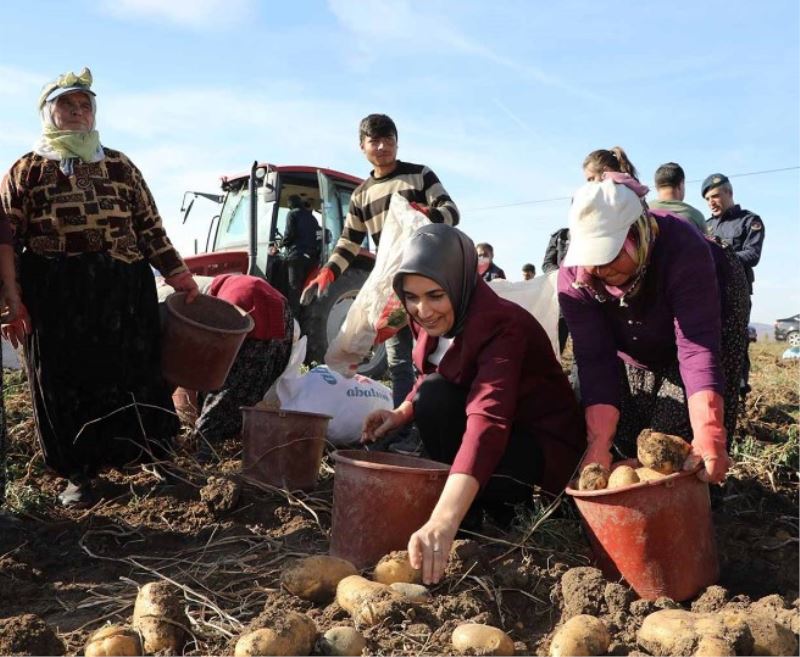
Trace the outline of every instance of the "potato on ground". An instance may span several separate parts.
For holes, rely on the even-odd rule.
[[[711,613],[696,613],[678,609],[665,609],[646,616],[637,634],[637,641],[652,655],[695,655],[699,654],[711,657],[716,654],[733,655],[741,655],[752,654],[753,643],[752,636],[746,624],[738,618]]]
[[[390,589],[400,594],[406,599],[413,602],[422,603],[430,602],[430,592],[425,586],[418,584],[414,584],[403,582],[395,582],[389,585]]]
[[[583,468],[580,474],[578,488],[583,491],[603,490],[607,487],[609,479],[609,473],[607,468],[598,463],[591,463]]]
[[[608,479],[608,483],[607,488],[612,489],[632,485],[640,482],[635,468],[627,465],[620,465],[613,469]]]
[[[296,561],[281,574],[281,584],[289,592],[299,597],[313,602],[322,603],[331,601],[335,597],[337,584],[347,576],[359,574],[357,570],[353,564],[346,560],[331,556],[323,555],[316,555]]]
[[[320,650],[324,655],[333,656],[356,656],[361,655],[366,646],[366,642],[363,636],[355,628],[347,626],[340,626],[329,629],[323,636],[320,642]]]
[[[588,656],[605,655],[610,642],[610,635],[604,623],[599,619],[590,615],[582,614],[570,618],[556,633],[551,642],[550,657],[567,657],[577,655]]]
[[[662,474],[667,475],[681,471],[684,463],[691,449],[689,443],[677,436],[644,429],[637,438],[637,457],[642,466],[652,469]]]
[[[484,655],[514,655],[514,643],[508,635],[498,628],[484,624],[472,623],[466,623],[458,626],[453,632],[451,642],[455,650],[460,654],[465,654],[470,651],[475,654]]]
[[[389,585],[398,582],[418,584],[422,584],[422,575],[421,570],[415,569],[411,566],[408,553],[407,551],[394,551],[381,558],[374,570],[374,581]]]
[[[128,628],[118,625],[108,625],[94,632],[87,641],[84,651],[85,657],[108,657],[117,656],[124,657],[128,656],[133,657],[142,655],[142,647],[138,633]]]
[[[134,607],[132,627],[141,634],[144,652],[150,653],[165,651],[175,654],[180,653],[184,642],[184,628],[187,622],[178,590],[168,582],[159,581],[145,584],[139,591]]]
[[[237,640],[234,651],[235,657],[248,657],[290,655],[310,655],[316,642],[317,630],[316,623],[305,615],[295,612],[287,612],[285,616],[272,627],[268,628],[261,628],[244,634]]]
[[[398,609],[410,603],[401,594],[391,589],[385,584],[371,581],[357,575],[342,578],[337,587],[336,601],[344,610],[348,612],[356,623],[371,626],[376,625],[393,614]]]

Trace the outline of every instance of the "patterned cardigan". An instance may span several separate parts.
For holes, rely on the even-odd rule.
[[[186,271],[187,267],[167,236],[153,198],[139,170],[123,153],[104,147],[105,159],[95,163],[76,162],[73,176],[68,177],[60,170],[59,163],[32,153],[25,154],[10,169],[0,184],[0,214],[6,214],[18,244],[40,255],[74,255],[90,252],[105,252],[115,259],[131,263],[146,259],[166,277]]]

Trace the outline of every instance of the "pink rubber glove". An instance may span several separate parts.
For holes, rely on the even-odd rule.
[[[303,291],[300,301],[301,305],[307,306],[316,298],[320,297],[335,279],[335,275],[332,269],[324,265],[320,270],[316,277],[309,283]]]
[[[707,390],[695,393],[688,398],[689,417],[694,437],[691,444],[691,452],[684,465],[684,469],[692,469],[701,463],[706,467],[697,473],[699,478],[710,483],[721,483],[730,465],[726,447],[726,431],[724,425],[724,400],[717,392]]]
[[[585,417],[587,429],[587,449],[581,464],[581,470],[587,465],[597,462],[609,470],[612,461],[611,448],[616,431],[620,415],[619,411],[615,406],[607,404],[595,404],[585,408]]]
[[[640,198],[644,198],[650,190],[647,186],[642,184],[637,180],[628,174],[620,172],[607,171],[602,174],[602,180],[611,179],[616,184],[621,184],[626,186],[635,192]]]
[[[15,349],[19,347],[24,341],[25,336],[31,333],[30,317],[26,308],[23,303],[19,300],[15,319],[8,323],[4,323],[0,329],[4,338],[8,340]]]
[[[177,291],[186,292],[185,303],[192,303],[200,294],[199,289],[190,271],[186,271],[181,273],[165,278],[165,282]]]

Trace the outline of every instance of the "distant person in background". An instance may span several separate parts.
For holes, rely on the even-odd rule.
[[[46,465],[68,481],[58,498],[64,506],[90,506],[93,502],[91,482],[101,468],[162,458],[180,427],[170,393],[161,373],[161,331],[153,268],[157,268],[174,289],[185,292],[189,303],[200,293],[184,262],[168,238],[155,203],[141,172],[123,153],[103,146],[95,129],[96,101],[89,69],[78,74],[66,73],[44,87],[38,106],[43,131],[32,150],[13,164],[0,185],[0,205],[11,223],[18,250],[22,301],[16,321],[3,324],[3,335],[14,345],[23,343],[37,434]]]
[[[536,270],[535,266],[531,263],[526,263],[522,268],[522,274],[523,280],[530,280],[534,278],[536,274]]]
[[[758,215],[734,203],[732,185],[725,175],[717,173],[709,176],[702,182],[701,193],[708,204],[712,216],[707,221],[708,233],[715,239],[731,247],[736,256],[743,265],[747,280],[749,295],[747,317],[749,323],[754,277],[753,269],[759,263],[765,235],[764,223]],[[750,392],[749,377],[750,366],[749,353],[746,350],[739,393],[743,398]]]
[[[599,149],[591,152],[585,159],[583,163],[583,171],[584,177],[587,182],[598,182],[602,181],[604,172],[614,172],[627,174],[638,181],[639,179],[637,171],[625,152],[621,147],[616,146],[611,149]]]
[[[561,228],[552,234],[548,243],[544,257],[542,267],[543,273],[548,274],[558,270],[567,252],[570,240],[570,233],[569,228]],[[560,354],[564,351],[569,334],[569,330],[560,308],[559,309],[558,335]]]
[[[488,282],[495,279],[506,279],[505,272],[493,262],[494,253],[493,248],[489,243],[480,243],[476,245],[476,250],[478,258],[478,271],[484,281]]]
[[[685,173],[681,166],[673,161],[660,166],[655,173],[654,180],[658,198],[648,203],[651,209],[663,210],[686,219],[693,223],[705,235],[707,230],[705,218],[701,212],[684,201],[685,195]]]
[[[286,227],[282,243],[285,250],[285,258],[288,279],[287,296],[293,317],[299,317],[300,309],[300,295],[305,285],[306,279],[309,273],[319,260],[319,247],[317,237],[320,226],[310,210],[299,195],[291,195],[288,200],[290,209],[286,221]]]

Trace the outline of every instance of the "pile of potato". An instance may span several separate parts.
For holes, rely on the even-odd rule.
[[[327,655],[361,655],[366,648],[366,641],[357,628],[374,626],[395,615],[405,615],[409,608],[432,601],[431,592],[421,584],[421,572],[411,567],[407,551],[397,551],[384,556],[376,566],[371,580],[360,575],[353,564],[345,560],[325,555],[318,555],[296,560],[281,574],[281,585],[289,593],[317,604],[329,604],[335,600],[342,609],[349,613],[356,627],[340,626],[330,628],[321,638],[315,622],[305,614],[288,610],[279,620],[265,622],[265,627],[251,627],[236,640],[233,650],[236,657],[255,657],[273,655],[309,655],[315,652]],[[114,655],[182,654],[188,623],[179,589],[165,581],[145,583],[139,591],[134,608],[132,627],[113,625],[105,626],[91,635],[84,649],[85,657],[102,657]],[[505,632],[489,625],[466,623],[455,628],[451,638],[453,647],[459,654],[514,655],[514,643]]]
[[[610,471],[600,464],[594,463],[587,465],[580,474],[578,485],[579,490],[587,491],[618,488],[661,478],[681,471],[690,453],[690,445],[680,437],[648,430],[642,432],[637,439],[637,456],[639,467],[633,467],[627,464],[619,464]]]

